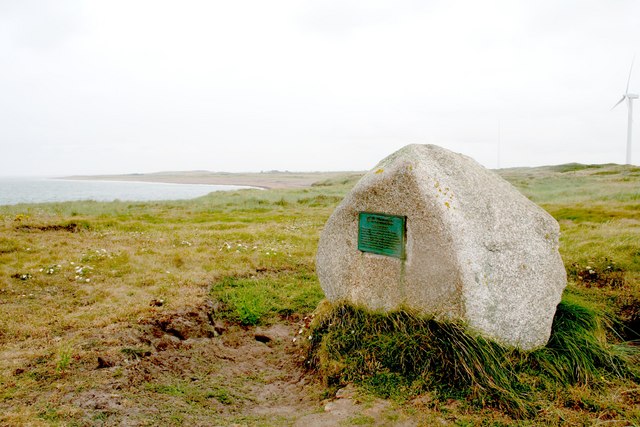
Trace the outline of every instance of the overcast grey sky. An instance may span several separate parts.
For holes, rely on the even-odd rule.
[[[471,156],[488,167],[497,167],[499,134],[501,167],[579,162],[586,163],[625,162],[627,106],[609,109],[623,95],[633,54],[640,53],[640,2],[635,0],[449,1],[347,1],[242,1],[62,1],[0,0],[0,175],[54,175],[147,172],[170,170],[258,171],[263,170],[363,170],[408,143],[433,143]],[[636,102],[633,161],[640,164],[640,102]],[[640,57],[630,85],[635,94],[640,92]]]

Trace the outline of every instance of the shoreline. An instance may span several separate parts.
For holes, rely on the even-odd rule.
[[[279,172],[237,173],[211,172],[197,171],[199,172],[166,172],[142,174],[104,175],[79,175],[59,177],[53,179],[72,180],[79,180],[129,182],[140,182],[174,184],[226,185],[243,186],[264,189],[289,189],[310,187],[315,183],[337,178],[362,174],[363,172],[352,171],[336,172]]]
[[[103,178],[87,176],[79,176],[77,177],[59,177],[43,178],[46,179],[60,181],[70,181],[103,182],[126,183],[160,185],[174,185],[178,186],[182,185],[205,186],[232,187],[238,187],[237,190],[252,189],[258,189],[265,190],[268,188],[241,184],[229,184],[207,183],[177,182],[150,180],[120,179],[110,178]]]

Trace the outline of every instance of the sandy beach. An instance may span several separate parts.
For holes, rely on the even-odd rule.
[[[283,172],[278,171],[254,173],[234,173],[199,171],[189,171],[185,172],[163,172],[143,174],[103,175],[80,175],[65,177],[65,179],[88,180],[127,181],[168,183],[191,184],[236,185],[248,186],[271,189],[304,188],[319,182],[357,175],[362,175],[363,172]]]

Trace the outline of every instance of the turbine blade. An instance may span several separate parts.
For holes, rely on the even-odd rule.
[[[634,55],[630,69],[629,76],[628,75],[628,80],[625,92],[625,94],[627,94],[629,90],[630,79],[631,77],[634,64],[635,60],[635,55]]]
[[[626,96],[626,95],[622,97],[611,109],[612,110],[625,100]]]

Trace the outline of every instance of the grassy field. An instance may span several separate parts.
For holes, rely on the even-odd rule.
[[[436,423],[458,425],[593,425],[640,425],[640,384],[630,376],[604,375],[554,388],[530,378],[535,397],[532,412],[518,414],[469,395],[403,388],[391,382],[371,385],[359,380],[355,392],[305,369],[313,311],[323,298],[313,266],[319,232],[333,209],[357,180],[356,175],[335,176],[307,188],[241,191],[215,194],[189,201],[153,203],[106,203],[84,202],[0,207],[0,425],[315,425],[432,425]],[[565,301],[579,301],[603,319],[600,341],[607,348],[634,350],[623,342],[637,340],[640,322],[640,167],[564,165],[546,168],[501,170],[501,174],[558,220],[562,228],[561,251],[570,278]]]

